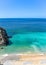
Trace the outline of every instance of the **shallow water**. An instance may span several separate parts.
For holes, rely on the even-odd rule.
[[[30,32],[23,34],[19,34],[13,35],[13,37],[9,39],[12,43],[13,44],[6,46],[8,47],[4,47],[4,49],[0,50],[1,55],[3,53],[46,53],[46,32]]]

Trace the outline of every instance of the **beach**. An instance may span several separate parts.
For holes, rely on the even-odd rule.
[[[13,65],[19,65],[17,64],[22,65],[46,65],[46,54],[8,54],[10,55],[6,54],[2,56],[4,57],[0,60],[2,64],[9,63],[11,63],[11,65],[15,64]]]

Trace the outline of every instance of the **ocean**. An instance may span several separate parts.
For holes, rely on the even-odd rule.
[[[16,53],[46,53],[46,19],[44,18],[0,18],[0,27],[4,27],[2,28],[6,29],[8,36],[11,36],[11,38],[9,38],[9,43],[11,43],[7,46],[3,46],[3,50],[2,48],[1,50],[2,46],[0,46],[0,54],[5,54],[9,53],[7,54]]]

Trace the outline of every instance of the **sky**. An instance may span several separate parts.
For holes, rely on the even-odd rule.
[[[0,18],[46,18],[46,0],[0,0]]]

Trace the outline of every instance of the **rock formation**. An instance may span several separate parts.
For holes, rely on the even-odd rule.
[[[1,27],[0,28],[0,45],[8,45],[9,42],[7,32],[6,34],[6,30]]]

